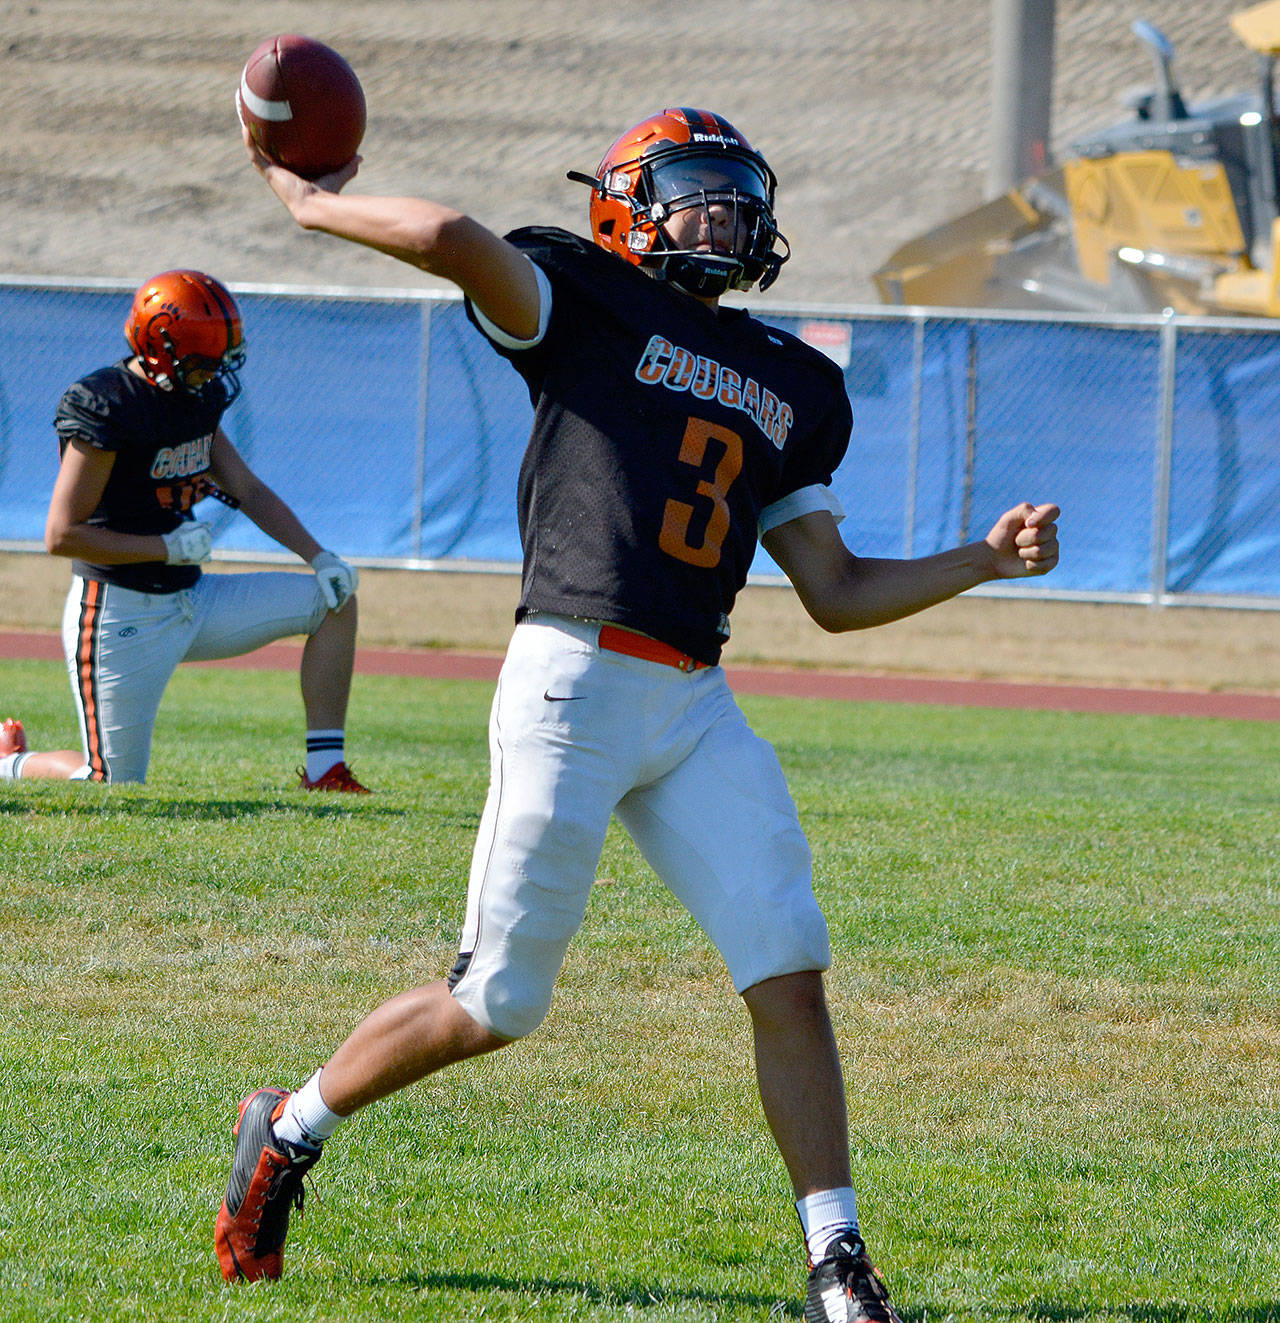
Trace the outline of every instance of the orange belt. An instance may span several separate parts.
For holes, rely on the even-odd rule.
[[[599,630],[598,646],[602,649],[669,666],[685,672],[692,672],[707,668],[708,664],[696,660],[673,647],[649,636],[604,623]]]

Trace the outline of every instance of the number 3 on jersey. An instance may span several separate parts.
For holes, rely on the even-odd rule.
[[[696,511],[693,505],[672,499],[666,502],[659,540],[660,549],[675,558],[701,568],[713,568],[719,563],[723,542],[730,528],[730,514],[726,498],[728,490],[741,471],[743,462],[743,441],[739,434],[727,428],[695,418],[689,418],[678,458],[683,463],[700,469],[705,460],[708,441],[714,440],[724,446],[724,453],[710,478],[701,478],[696,489],[698,497],[709,498],[712,504],[701,543],[695,546],[689,542],[689,528]]]

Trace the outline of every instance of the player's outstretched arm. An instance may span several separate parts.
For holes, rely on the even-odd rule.
[[[321,231],[374,249],[456,284],[491,322],[517,339],[530,340],[538,333],[540,297],[532,263],[522,252],[470,217],[444,205],[418,198],[346,195],[340,191],[355,176],[361,160],[358,156],[338,171],[314,181],[305,180],[262,154],[245,129],[242,136],[252,163],[303,229]]]
[[[1058,563],[1057,505],[1023,503],[1000,516],[985,539],[928,557],[900,560],[855,557],[841,540],[835,520],[826,512],[813,513],[773,528],[762,539],[765,548],[790,579],[808,613],[825,631],[838,632],[867,628],[897,620],[951,598],[979,584],[994,580],[1032,577],[1046,574]]]

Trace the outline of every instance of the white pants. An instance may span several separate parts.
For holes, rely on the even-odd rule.
[[[148,594],[74,576],[63,614],[63,643],[86,759],[76,778],[116,783],[145,781],[155,720],[165,688],[178,663],[237,656],[289,635],[315,633],[327,611],[314,574],[266,572],[246,574],[205,574],[191,589],[172,594]]]
[[[810,851],[773,748],[750,730],[718,666],[692,673],[598,648],[599,624],[540,614],[516,626],[500,676],[490,721],[491,781],[473,857],[461,953],[450,982],[456,1000],[473,1018],[501,1037],[517,1038],[533,1030],[545,1016],[567,945],[581,923],[611,814],[616,813],[650,865],[716,944],[739,992],[766,978],[830,965],[827,927],[812,891]]]

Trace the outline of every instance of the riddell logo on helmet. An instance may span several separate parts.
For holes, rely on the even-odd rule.
[[[660,336],[655,335],[650,338],[635,371],[636,378],[645,384],[660,385],[677,392],[687,391],[697,399],[716,400],[723,406],[741,411],[750,416],[762,433],[779,449],[783,447],[794,419],[793,408],[751,377],[745,379],[737,372],[704,355],[696,355]]]

